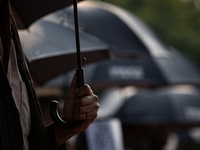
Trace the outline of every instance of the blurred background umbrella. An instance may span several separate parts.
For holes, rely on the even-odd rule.
[[[37,85],[42,85],[46,82],[54,77],[73,69],[77,67],[76,57],[76,53],[75,34],[74,27],[61,24],[49,21],[50,20],[45,20],[45,16],[44,19],[41,19],[30,26],[28,30],[19,30],[19,33],[23,50],[27,59],[28,63],[33,79]],[[80,32],[80,38],[82,54],[83,57],[86,57],[87,60],[85,64],[89,63],[103,59],[109,58],[109,53],[110,45],[96,37],[82,32]]]
[[[123,88],[117,88],[117,87],[105,89],[103,93],[99,97],[99,102],[101,106],[98,112],[97,120],[105,120],[111,118],[117,118],[121,120],[122,125],[124,142],[126,148],[147,150],[161,150],[168,142],[168,138],[170,138],[170,133],[175,133],[178,129],[184,131],[184,132],[194,127],[199,127],[200,123],[200,93],[199,89],[195,86],[185,85],[180,85],[178,86],[171,86],[166,88],[150,89],[143,89],[132,86],[128,86]],[[84,136],[84,132],[78,136],[81,140],[78,139],[77,143],[77,147],[82,146],[83,148]],[[167,145],[171,148],[173,141],[169,141],[171,146]]]
[[[198,68],[192,62],[182,55],[176,51],[170,51],[169,54],[169,58],[148,58],[150,57],[143,58],[136,58],[132,59],[126,58],[116,58],[113,60],[104,60],[100,62],[86,65],[84,67],[86,74],[85,82],[89,84],[94,88],[104,88],[114,86],[122,86],[133,85],[143,87],[151,87],[171,85],[180,84],[187,84],[200,85],[200,72]],[[70,80],[74,74],[71,72],[69,72],[54,79],[47,82],[46,86],[53,87],[68,87],[70,84]]]
[[[140,90],[134,91],[132,95],[124,96],[122,101],[124,102],[121,108],[117,110],[114,116],[120,118],[123,125],[152,124],[162,124],[185,125],[190,126],[195,125],[199,125],[200,121],[200,93],[199,89],[193,86],[183,85],[171,87],[166,88],[162,88],[154,90]],[[104,100],[105,103],[108,100]]]
[[[113,53],[117,56],[117,54],[121,56],[125,51],[130,52],[134,52],[135,57],[148,56],[153,55],[154,57],[158,56],[159,57],[166,57],[168,54],[168,48],[143,22],[133,14],[125,10],[124,9],[108,3],[100,1],[83,1],[78,4],[79,9],[79,13],[80,27],[86,32],[92,34],[115,46]],[[73,7],[68,7],[60,11],[62,12],[56,12],[58,17],[60,13],[61,14],[65,13],[67,23],[68,22],[73,22],[72,18],[73,18]]]
[[[156,86],[172,84],[200,84],[200,72],[197,66],[193,62],[171,47],[164,45],[160,39],[143,23],[138,18],[126,11],[113,5],[104,2],[96,1],[84,1],[79,3],[80,21],[80,27],[82,31],[96,36],[113,45],[111,53],[115,56],[114,60],[103,61],[99,63],[89,65],[84,67],[86,71],[86,82],[94,87],[123,86],[127,85],[148,86]],[[64,24],[74,24],[72,19],[73,15],[71,7],[67,7],[50,15],[49,20],[56,22],[60,22],[59,18],[66,18],[62,20]],[[47,86],[67,86],[70,84],[69,77],[71,78],[72,74],[69,74],[61,76],[47,83]]]
[[[17,25],[19,29],[24,29],[29,27],[33,22],[46,15],[52,12],[57,10],[68,6],[72,4],[73,2],[73,0],[56,0],[58,1],[50,0],[38,0],[40,1],[35,0],[31,1],[23,0],[10,0],[11,5],[11,9],[16,21]],[[81,0],[77,0],[79,1]]]

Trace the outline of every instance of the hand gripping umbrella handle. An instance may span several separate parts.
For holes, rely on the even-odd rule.
[[[50,106],[50,115],[54,123],[59,127],[63,129],[68,130],[75,128],[81,124],[83,122],[81,121],[77,121],[73,120],[72,122],[66,122],[63,120],[61,118],[58,113],[57,108],[57,106],[58,102],[54,100],[55,101],[51,101]],[[76,72],[77,77],[78,87],[79,88],[84,85],[84,69],[77,69]]]
[[[77,57],[77,61],[78,69],[76,71],[78,87],[79,88],[84,85],[84,70],[83,70],[81,62],[82,62],[80,48],[79,34],[78,21],[77,0],[73,0],[74,9],[74,13],[75,29],[76,39]],[[68,130],[75,128],[81,124],[83,122],[81,121],[77,121],[73,120],[72,122],[66,122],[61,119],[59,115],[57,110],[57,106],[58,102],[56,101],[52,101],[50,104],[50,114],[53,121],[57,126],[63,129]]]

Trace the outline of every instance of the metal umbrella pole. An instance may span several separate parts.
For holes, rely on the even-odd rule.
[[[83,58],[81,56],[80,46],[79,31],[78,14],[77,4],[77,0],[73,0],[74,13],[75,31],[76,42],[77,58],[77,67],[78,67],[76,71],[78,87],[79,88],[84,85],[84,71],[82,67],[82,62]],[[50,114],[53,121],[57,126],[63,129],[68,130],[72,129],[76,127],[81,124],[82,121],[75,121],[75,120],[71,122],[66,122],[60,118],[60,117],[57,110],[57,106],[58,102],[56,101],[52,101],[50,104]]]

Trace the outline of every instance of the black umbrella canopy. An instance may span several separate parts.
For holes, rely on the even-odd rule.
[[[86,83],[90,84],[93,88],[105,88],[115,86],[125,86],[129,85],[146,86],[154,86],[162,84],[162,85],[167,83],[166,82],[162,74],[152,59],[147,58],[145,59],[119,59],[102,61],[97,63],[93,63],[88,65],[85,65],[84,68],[86,77],[85,78]],[[63,86],[67,87],[71,84],[69,79],[71,79],[73,75],[73,71],[49,81],[45,86],[61,87]]]
[[[187,84],[200,85],[200,70],[191,62],[186,58],[176,51],[171,51],[169,54],[169,58],[147,58],[149,57],[143,58],[127,59],[117,58],[111,62],[110,60],[104,61],[100,62],[102,63],[97,63],[90,68],[85,67],[88,73],[86,80],[89,84],[97,87],[116,86],[126,86],[126,85],[145,86],[150,87],[155,86],[159,86],[177,84]]]
[[[122,86],[133,85],[143,87],[150,87],[171,85],[180,84],[187,84],[200,85],[200,71],[194,63],[193,63],[181,54],[174,50],[169,52],[169,58],[148,58],[150,57],[132,59],[126,58],[116,58],[113,60],[104,60],[100,62],[87,65],[84,66],[86,76],[85,81],[89,84],[94,88],[105,88],[113,86]],[[70,86],[70,80],[74,73],[68,73],[49,81],[45,86],[55,86],[59,87],[64,86]]]
[[[121,51],[129,51],[134,52],[136,56],[147,55],[162,57],[161,56],[165,57],[167,50],[166,46],[162,42],[142,21],[133,14],[123,9],[105,2],[99,1],[83,1],[78,4],[79,10],[79,14],[80,26],[87,32],[98,37],[111,44],[115,45],[115,53]],[[70,18],[73,18],[73,11],[72,7],[68,7],[68,8],[61,10],[65,12],[68,19],[66,20],[70,21]]]
[[[29,30],[19,30],[20,38],[23,50],[27,59],[30,71],[34,80],[38,85],[42,85],[49,80],[59,75],[64,73],[77,67],[76,56],[76,48],[74,28],[71,26],[66,26],[62,24],[57,24],[59,23],[48,21],[50,20],[43,18],[45,19],[41,19],[30,26]],[[91,35],[80,32],[80,38],[82,54],[82,57],[86,57],[87,61],[83,63],[85,64],[100,60],[109,58],[109,53],[110,45],[103,41]]]
[[[105,61],[87,66],[85,66],[86,82],[93,86],[104,88],[111,85],[114,86],[137,85],[148,86],[154,86],[172,84],[200,84],[200,72],[197,66],[176,50],[165,46],[148,27],[132,14],[122,9],[104,2],[96,1],[84,1],[79,3],[79,11],[80,27],[82,31],[92,34],[115,46],[111,52],[116,57],[115,60],[109,61]],[[59,22],[60,18],[64,18],[62,23],[69,24],[73,24],[73,12],[71,7],[69,7],[52,14],[51,21]],[[67,79],[68,74],[56,79],[47,85],[56,86],[68,86],[69,84]]]
[[[171,87],[164,89],[148,90],[139,91],[131,96],[127,98],[127,96],[125,102],[115,115],[115,117],[119,117],[124,125],[143,124],[157,124],[192,125],[200,125],[200,90],[196,87],[185,85],[181,86]]]
[[[13,13],[18,27],[19,29],[23,29],[27,28],[34,22],[44,16],[50,13],[60,9],[68,6],[72,4],[73,2],[73,0],[30,0],[32,1],[26,0],[10,0],[12,13]],[[77,0],[79,1],[81,0]]]

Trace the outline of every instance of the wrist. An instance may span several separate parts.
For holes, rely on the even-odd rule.
[[[72,130],[66,130],[62,129],[55,125],[55,135],[57,146],[57,147],[61,145],[66,141],[72,137],[73,136],[77,134],[78,133],[76,133]]]

